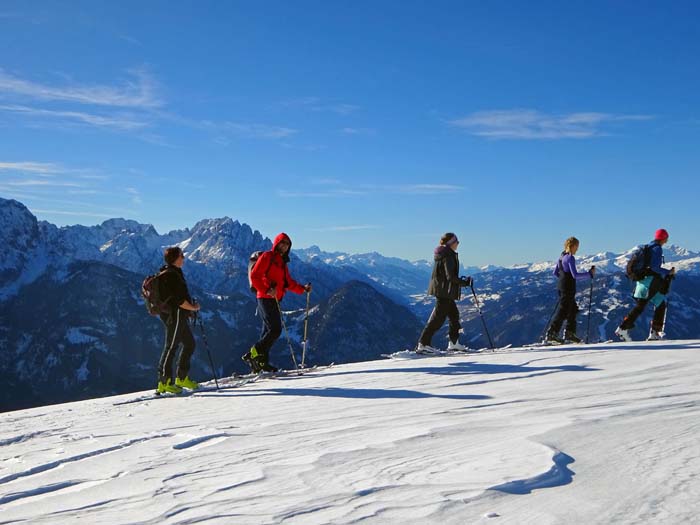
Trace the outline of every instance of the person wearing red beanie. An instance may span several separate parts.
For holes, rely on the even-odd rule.
[[[664,243],[668,240],[669,236],[668,231],[662,228],[656,231],[655,234],[654,240],[657,241],[661,241]]]
[[[663,259],[663,251],[662,246],[668,242],[669,234],[666,229],[660,228],[655,233],[654,240],[645,246],[641,252],[644,259],[644,267],[641,271],[642,278],[636,284],[634,295],[636,305],[623,320],[615,332],[623,341],[631,341],[630,332],[636,320],[650,301],[655,306],[655,310],[647,340],[659,340],[664,338],[664,329],[666,310],[666,296],[669,290],[670,282],[675,275],[675,266],[669,270],[662,267]]]

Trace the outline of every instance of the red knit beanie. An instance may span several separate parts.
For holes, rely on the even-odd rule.
[[[661,241],[666,240],[669,238],[669,234],[666,230],[662,228],[663,229],[659,229],[655,232],[655,236],[654,239],[657,240]]]

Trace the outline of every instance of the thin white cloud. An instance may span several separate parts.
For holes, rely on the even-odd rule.
[[[316,112],[329,112],[344,116],[349,115],[361,109],[360,106],[352,104],[326,101],[318,97],[304,97],[290,100],[283,103],[283,106],[290,107],[298,107],[310,110]]]
[[[113,216],[108,214],[91,212],[83,212],[68,210],[41,209],[30,208],[33,213],[41,213],[49,215],[60,215],[80,217],[84,217],[107,218],[105,219],[113,218]]]
[[[250,138],[269,139],[276,139],[288,137],[298,133],[298,130],[290,128],[278,126],[273,126],[262,124],[226,122],[221,126],[234,134]]]
[[[63,182],[50,179],[29,179],[25,180],[6,181],[2,184],[9,187],[50,187],[58,188],[62,187],[83,188],[82,184],[71,182]]]
[[[379,229],[381,226],[364,224],[362,225],[331,226],[320,228],[311,228],[307,231],[322,232],[345,232],[366,230]]]
[[[137,108],[154,108],[164,105],[157,93],[157,84],[148,72],[143,69],[133,69],[129,71],[130,77],[117,86],[101,85],[53,85],[43,84],[20,78],[0,69],[0,96],[26,97],[34,100],[70,102],[89,105]]]
[[[340,130],[342,134],[353,135],[367,135],[371,136],[376,134],[376,130],[369,128],[359,128],[345,127]]]
[[[0,162],[0,171],[6,171],[27,173],[31,173],[42,176],[51,176],[58,173],[62,173],[64,170],[58,165],[50,163],[33,162]]]
[[[466,188],[462,186],[446,184],[412,184],[410,185],[400,185],[387,187],[387,191],[393,192],[415,194],[441,194],[462,191]]]
[[[318,191],[299,191],[277,190],[278,196],[286,198],[331,198],[336,197],[359,196],[365,195],[369,192],[363,190],[339,189],[340,190]]]
[[[147,127],[150,123],[127,116],[107,116],[75,111],[63,111],[42,109],[19,105],[0,105],[0,111],[20,114],[41,119],[48,118],[54,120],[92,126],[102,128],[110,128],[122,131],[131,131],[141,129]]]
[[[465,130],[472,135],[495,139],[517,139],[526,140],[549,139],[564,139],[568,138],[581,139],[605,135],[605,127],[615,123],[648,120],[655,118],[650,115],[622,115],[594,112],[583,112],[564,114],[547,114],[533,109],[517,109],[513,110],[504,110],[484,111],[473,113],[465,117],[448,121],[451,125]]]
[[[217,144],[226,146],[230,143],[227,134],[246,138],[263,139],[279,139],[288,137],[297,134],[298,130],[291,128],[280,126],[257,123],[245,123],[229,121],[218,122],[207,120],[195,122],[171,115],[169,118],[186,125],[216,132],[218,134],[214,140]]]
[[[332,188],[322,191],[299,191],[277,190],[278,196],[288,198],[329,198],[352,197],[362,196],[372,194],[395,194],[432,195],[452,193],[462,191],[466,188],[462,186],[447,184],[435,184],[428,183],[424,184],[378,185],[363,185],[356,187],[350,187]],[[312,183],[319,185],[316,181]]]
[[[126,192],[131,196],[131,203],[134,205],[139,206],[143,204],[142,198],[141,196],[141,192],[135,188],[131,187],[127,187],[129,188],[126,188]]]

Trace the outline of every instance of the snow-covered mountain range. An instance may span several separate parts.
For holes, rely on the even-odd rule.
[[[139,295],[141,280],[161,265],[163,247],[178,244],[188,255],[184,270],[192,292],[202,304],[209,345],[220,374],[245,369],[239,358],[256,339],[259,325],[247,280],[247,262],[252,251],[269,249],[271,241],[247,225],[228,218],[202,220],[190,228],[159,234],[151,225],[115,218],[96,226],[60,227],[38,220],[18,201],[0,199],[0,240],[5,249],[0,268],[0,371],[13,387],[0,392],[0,406],[4,409],[124,392],[149,386],[153,381],[162,338],[160,322],[147,316]],[[299,282],[314,282],[308,346],[315,362],[348,362],[368,359],[413,345],[434,301],[424,295],[433,265],[430,261],[413,262],[375,254],[328,253],[315,246],[307,249],[292,248],[291,272]],[[557,299],[549,261],[508,267],[462,268],[463,273],[475,275],[475,286],[487,325],[496,345],[530,343],[538,338]],[[629,284],[622,271],[631,250],[618,254],[608,253],[579,257],[580,269],[595,264],[600,271],[595,283],[589,340],[607,340],[631,303]],[[700,338],[700,254],[670,246],[665,250],[667,262],[680,270],[670,300],[668,331],[670,337]],[[466,342],[475,348],[488,345],[471,294],[466,294],[460,304]],[[288,293],[284,300],[291,340],[298,350],[306,298]],[[208,363],[201,339],[192,372],[201,376],[207,373]],[[273,350],[274,359],[282,366],[289,365],[289,348],[281,340]],[[585,285],[581,290],[579,304],[586,311],[590,292]],[[588,331],[587,315],[580,316],[580,333]],[[444,330],[433,340],[438,347],[446,343]],[[642,337],[648,316],[642,320],[636,337]]]

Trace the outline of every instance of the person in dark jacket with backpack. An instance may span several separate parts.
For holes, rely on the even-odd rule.
[[[557,284],[559,296],[559,302],[555,315],[547,333],[545,341],[549,343],[562,344],[566,342],[577,343],[582,342],[576,333],[576,317],[579,310],[575,298],[577,281],[595,277],[595,265],[587,272],[578,272],[576,266],[575,255],[580,245],[579,240],[575,237],[570,237],[565,241],[564,250],[558,260],[554,273],[558,280]],[[567,323],[563,340],[558,336],[565,319]]]
[[[256,292],[257,302],[257,311],[262,320],[262,328],[260,338],[242,358],[251,368],[254,373],[263,372],[276,372],[277,368],[269,363],[269,351],[281,334],[282,328],[282,321],[279,303],[284,296],[287,290],[300,294],[311,291],[311,284],[302,285],[298,283],[291,277],[288,266],[292,244],[291,240],[286,233],[280,233],[275,239],[271,250],[263,253],[259,256],[250,273],[250,281]]]
[[[158,283],[160,295],[169,306],[169,313],[159,315],[165,327],[165,342],[158,367],[159,379],[157,393],[169,393],[180,394],[183,388],[193,390],[198,388],[198,384],[189,378],[190,360],[195,348],[195,341],[188,322],[191,312],[196,312],[200,310],[200,306],[194,303],[189,293],[182,269],[185,259],[183,251],[178,247],[170,247],[165,250],[164,257],[166,265],[161,268],[162,273]],[[179,355],[176,374],[173,375],[172,367],[175,356],[179,346],[183,346]]]
[[[459,278],[459,261],[457,251],[460,242],[454,233],[448,231],[440,240],[440,245],[434,250],[434,265],[430,282],[427,293],[436,297],[436,304],[427,323],[422,332],[416,349],[416,353],[435,353],[440,351],[431,346],[432,337],[442,326],[447,317],[449,320],[449,338],[448,351],[467,351],[466,347],[459,343],[459,334],[461,327],[456,301],[461,297],[461,288],[471,286],[473,282],[471,277]]]
[[[664,338],[664,329],[666,310],[666,296],[670,286],[670,281],[675,277],[675,266],[669,270],[662,267],[663,261],[663,247],[667,242],[670,234],[664,229],[660,229],[655,232],[655,239],[645,246],[640,255],[641,262],[639,271],[634,271],[641,277],[636,283],[634,295],[637,303],[614,332],[624,341],[632,341],[630,333],[636,320],[641,314],[650,301],[655,307],[654,315],[651,323],[650,330],[647,340],[659,340]]]

